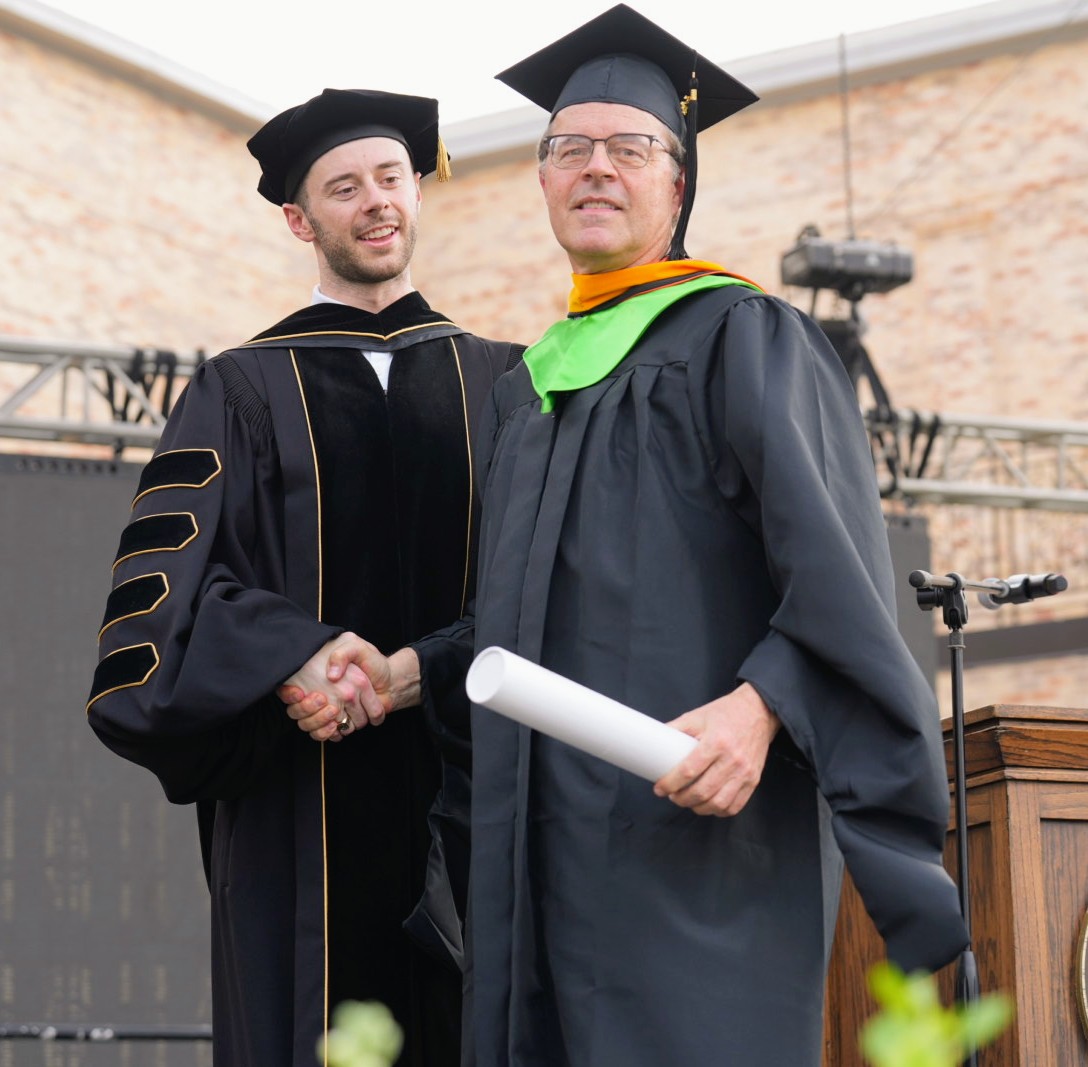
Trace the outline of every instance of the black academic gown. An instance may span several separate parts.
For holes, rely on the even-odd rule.
[[[475,647],[502,646],[663,721],[751,682],[783,722],[760,784],[742,813],[732,818],[703,817],[654,796],[649,783],[481,708],[473,708],[472,872],[469,911],[473,1063],[480,1067],[662,1067],[680,1065],[816,1067],[820,1062],[822,997],[843,856],[895,960],[907,968],[942,966],[967,942],[954,885],[940,863],[949,804],[935,699],[896,630],[890,556],[871,459],[853,390],[836,355],[813,322],[777,299],[734,287],[687,296],[660,316],[615,371],[599,383],[561,397],[553,415],[543,414],[524,364],[497,383],[490,428],[481,435],[480,477],[485,480]]]
[[[521,350],[466,334],[413,292],[377,315],[329,303],[310,307],[200,367],[178,401],[155,455],[142,473],[130,523],[122,533],[88,711],[90,724],[109,748],[155,772],[172,802],[198,804],[203,854],[212,895],[213,1030],[216,1063],[228,1067],[310,1067],[329,1012],[342,999],[380,999],[407,1031],[403,1065],[434,1067],[458,1062],[460,978],[457,967],[420,950],[401,927],[423,892],[431,837],[426,820],[442,776],[436,736],[419,710],[405,710],[332,746],[314,743],[295,726],[274,694],[275,687],[337,633],[352,629],[388,653],[460,615],[474,580],[475,520],[470,441],[479,411],[495,378]],[[387,397],[361,349],[393,351]]]

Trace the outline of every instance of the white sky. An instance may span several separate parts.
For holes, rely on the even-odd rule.
[[[276,111],[304,101],[327,87],[380,89],[437,97],[443,124],[524,106],[526,100],[494,79],[496,73],[614,5],[612,0],[294,0],[49,0],[43,3],[152,51]],[[760,0],[743,6],[735,0],[631,0],[631,6],[707,57],[728,66],[730,60],[976,6],[979,0]]]

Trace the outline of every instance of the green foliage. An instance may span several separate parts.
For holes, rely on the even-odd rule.
[[[1012,1019],[1014,1007],[1010,997],[1000,993],[986,994],[973,1003],[945,1008],[940,1001],[936,977],[920,972],[908,976],[890,963],[880,963],[869,970],[869,986],[881,1009],[866,1022],[859,1035],[861,1051],[873,1067],[959,1067],[970,1053],[990,1042],[1004,1030]]]
[[[379,1002],[344,1001],[334,1009],[332,1018],[333,1026],[325,1037],[319,1038],[316,1051],[319,1063],[328,1062],[329,1067],[391,1067],[401,1050],[403,1043],[403,1032],[387,1007]]]

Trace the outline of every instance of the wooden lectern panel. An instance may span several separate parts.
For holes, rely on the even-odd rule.
[[[1088,1067],[1088,1040],[1082,1016],[1088,1013],[1083,971],[1086,951],[1083,929],[1088,902],[1088,709],[989,707],[970,712],[965,718],[969,883],[973,946],[983,992],[1001,990],[1015,997],[1017,1017],[1012,1027],[978,1055],[979,1067]],[[847,877],[828,977],[824,1067],[864,1067],[855,1037],[876,1006],[865,988],[865,972],[884,955],[883,945]],[[954,1002],[954,963],[938,976],[945,1004]],[[954,806],[945,859],[949,871],[957,877]],[[950,726],[945,736],[950,775],[952,764]]]

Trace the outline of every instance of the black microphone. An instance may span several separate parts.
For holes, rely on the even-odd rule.
[[[1039,575],[1030,575],[1022,574],[1009,577],[1003,584],[1008,587],[1006,592],[997,591],[989,593],[979,594],[979,603],[988,608],[995,609],[1005,604],[1019,604],[1028,602],[1041,597],[1055,595],[1067,589],[1068,585],[1067,579],[1061,574],[1050,573]]]

